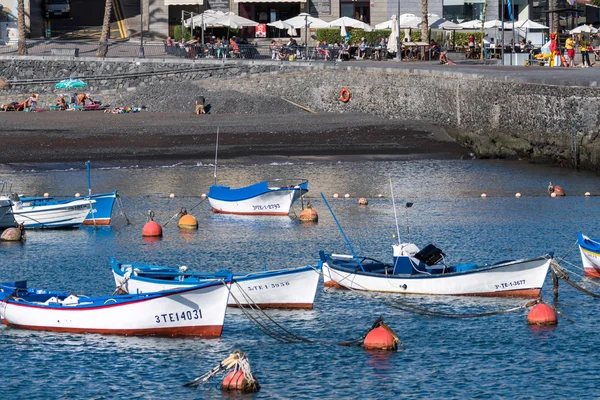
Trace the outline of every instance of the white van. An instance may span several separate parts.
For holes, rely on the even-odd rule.
[[[45,8],[47,13],[49,17],[70,17],[70,4],[69,0],[45,0]]]

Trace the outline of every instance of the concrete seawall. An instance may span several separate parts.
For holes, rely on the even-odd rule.
[[[600,92],[595,81],[552,76],[547,69],[529,69],[520,76],[516,68],[508,72],[461,67],[431,68],[393,67],[389,68],[336,65],[289,63],[262,61],[240,62],[192,62],[185,60],[56,60],[29,57],[22,58],[0,59],[4,77],[12,85],[0,93],[2,99],[31,90],[50,92],[51,83],[70,76],[83,77],[90,82],[90,90],[110,89],[130,90],[169,78],[196,83],[211,90],[232,90],[245,93],[281,96],[318,111],[348,113],[365,112],[385,118],[401,119],[438,125],[459,142],[469,147],[480,157],[525,158],[600,171]],[[344,86],[351,91],[351,100],[345,104],[339,100],[339,92]]]

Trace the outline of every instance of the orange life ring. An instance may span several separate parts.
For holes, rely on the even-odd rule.
[[[347,103],[350,99],[351,96],[348,88],[343,88],[340,92],[340,100],[345,103]]]

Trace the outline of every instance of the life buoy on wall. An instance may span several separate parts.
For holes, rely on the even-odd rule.
[[[345,103],[347,103],[350,99],[351,96],[348,88],[343,88],[340,92],[340,100]]]

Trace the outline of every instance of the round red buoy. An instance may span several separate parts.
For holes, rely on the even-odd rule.
[[[198,229],[198,223],[196,219],[196,218],[189,214],[184,214],[179,220],[178,224],[179,228],[183,229],[192,230]]]
[[[367,349],[396,350],[397,348],[397,343],[393,335],[388,330],[381,326],[379,326],[371,330],[366,336],[364,340],[364,348]]]
[[[0,240],[5,241],[21,241],[22,239],[22,230],[19,230],[21,229],[14,227],[10,227],[12,228],[8,228],[3,231],[1,237],[0,235]]]
[[[142,236],[149,237],[158,237],[162,236],[162,227],[157,222],[150,220],[152,221],[147,222],[142,231]]]
[[[544,303],[539,303],[532,308],[529,313],[527,319],[529,325],[555,325],[558,323],[556,314],[552,307]]]
[[[300,222],[317,222],[318,220],[318,215],[316,211],[311,207],[310,200],[307,204],[306,208],[301,212],[299,218]]]
[[[224,390],[244,390],[244,380],[245,376],[244,371],[238,370],[228,373],[230,374],[226,375],[222,382],[221,389]]]
[[[557,196],[565,196],[565,194],[564,190],[561,186],[555,185],[554,188],[554,192],[556,195]]]

